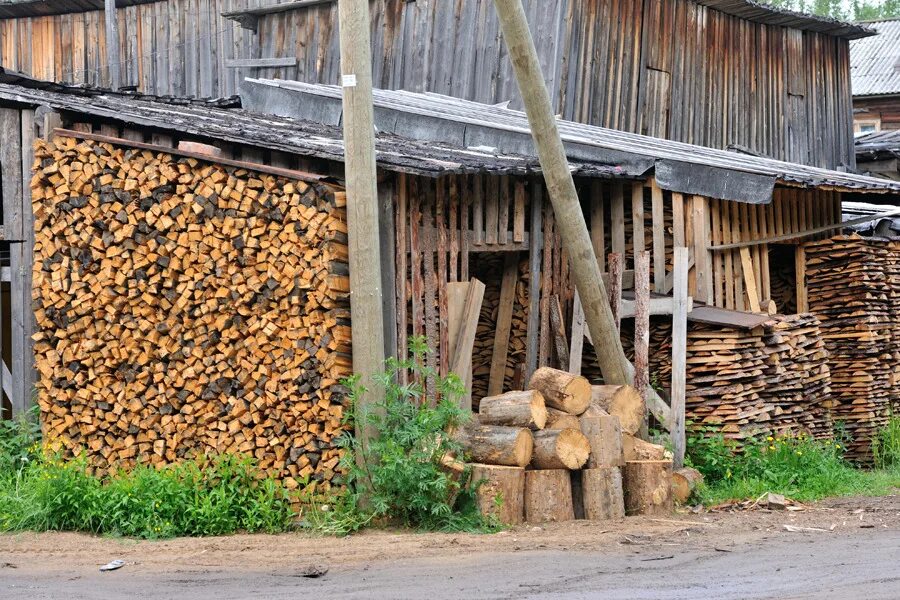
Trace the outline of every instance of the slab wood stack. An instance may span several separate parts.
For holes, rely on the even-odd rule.
[[[810,310],[821,320],[823,334],[829,354],[834,405],[832,410],[834,421],[841,421],[852,439],[847,448],[848,457],[861,463],[871,460],[871,437],[886,422],[891,405],[897,403],[897,365],[900,360],[897,344],[897,316],[900,312],[897,288],[897,248],[883,240],[862,238],[856,235],[838,237],[805,244]]]
[[[343,192],[334,186],[301,182],[166,154],[116,147],[106,144],[58,137],[53,143],[38,142],[32,191],[35,226],[34,301],[38,333],[34,336],[44,434],[71,452],[85,451],[92,466],[103,471],[143,462],[161,464],[204,453],[243,453],[254,456],[264,470],[283,479],[291,489],[308,480],[313,489],[324,492],[340,481],[335,437],[341,433],[345,390],[337,383],[351,372],[346,232]]]
[[[597,520],[624,517],[627,503],[630,514],[661,514],[671,510],[671,494],[660,493],[671,488],[671,461],[662,448],[633,438],[643,419],[644,405],[636,390],[630,386],[592,386],[585,378],[545,367],[536,371],[526,391],[511,391],[501,395],[483,398],[475,421],[456,434],[473,465],[473,483],[480,484],[475,494],[481,511],[508,523],[560,521],[582,518]],[[622,468],[628,465],[636,475],[623,481]]]

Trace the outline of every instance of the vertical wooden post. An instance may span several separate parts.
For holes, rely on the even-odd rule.
[[[806,273],[806,266],[805,247],[800,243],[795,248],[795,261],[796,283],[796,309],[797,313],[809,312],[809,308],[807,292]]]
[[[522,97],[553,207],[557,225],[564,248],[572,261],[572,274],[584,308],[586,322],[593,339],[599,365],[606,382],[610,384],[622,384],[631,381],[630,368],[614,326],[612,313],[606,298],[606,292],[570,170],[564,146],[558,131],[555,115],[544,80],[521,0],[494,0],[504,38]]]
[[[105,34],[106,38],[107,60],[109,80],[110,87],[114,90],[118,90],[122,86],[121,77],[121,64],[117,12],[115,0],[104,0]]]
[[[649,332],[650,310],[650,256],[648,251],[640,251],[635,256],[634,282],[635,286],[634,320],[634,386],[646,403],[648,402],[650,385],[649,376]],[[643,427],[641,429],[641,437],[647,439],[647,415],[645,411]]]
[[[353,369],[369,391],[359,401],[358,410],[364,413],[380,402],[384,394],[372,378],[384,368],[384,339],[379,214],[376,172],[371,62],[369,6],[367,0],[339,0],[338,9],[343,100],[343,131],[345,151],[345,175],[347,190],[347,215],[353,337]],[[363,445],[377,433],[366,427],[364,418],[358,418],[356,436]]]
[[[529,248],[529,308],[527,326],[526,364],[525,381],[530,380],[531,376],[537,368],[540,337],[540,301],[541,279],[541,249],[543,245],[542,222],[542,212],[543,206],[542,187],[538,181],[532,185]]]
[[[652,178],[651,183],[652,203],[651,207],[652,225],[652,250],[654,281],[654,291],[658,293],[665,293],[666,269],[664,201],[663,191],[657,184],[656,180]]]
[[[672,422],[671,436],[674,453],[674,466],[680,469],[684,464],[684,458],[686,447],[685,424],[686,366],[687,313],[688,309],[688,267],[689,261],[688,248],[677,246],[674,251],[672,344],[672,359],[670,395]]]
[[[694,195],[692,199],[691,215],[694,240],[694,259],[695,263],[697,292],[700,298],[710,305],[714,303],[713,293],[711,260],[709,248],[709,230],[708,203],[705,197]]]

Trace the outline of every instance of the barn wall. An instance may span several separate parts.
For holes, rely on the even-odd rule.
[[[574,120],[719,148],[737,145],[781,159],[833,168],[853,164],[848,41],[829,36],[746,21],[685,0],[526,0],[525,4],[545,76],[561,115]],[[159,94],[224,95],[235,93],[244,76],[274,77],[329,84],[340,83],[336,2],[260,17],[257,34],[221,17],[220,13],[240,9],[254,0],[170,0],[119,10],[124,82]],[[373,77],[377,87],[441,93],[488,103],[511,101],[513,107],[521,106],[491,0],[372,0]],[[108,83],[102,11],[49,17],[0,21],[0,64],[46,78],[98,84]],[[227,58],[297,57],[296,67],[249,69],[225,68]]]
[[[880,123],[880,130],[896,130],[900,129],[900,95],[893,95],[895,96],[872,98],[858,97],[854,98],[853,105],[855,113],[854,117],[856,121],[867,121],[878,120]]]

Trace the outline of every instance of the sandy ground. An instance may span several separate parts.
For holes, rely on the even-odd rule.
[[[605,523],[576,522],[538,527],[526,526],[493,535],[427,534],[376,531],[342,539],[317,537],[299,533],[274,536],[240,535],[228,537],[147,542],[55,533],[0,536],[0,598],[109,599],[139,595],[141,600],[160,598],[216,599],[269,598],[517,598],[693,599],[820,598],[863,598],[873,600],[900,598],[900,495],[881,498],[844,498],[813,505],[800,512],[750,511],[737,513],[677,514],[668,519],[633,518]],[[101,574],[97,567],[116,558],[127,562],[121,570]],[[303,575],[328,570],[314,579]]]

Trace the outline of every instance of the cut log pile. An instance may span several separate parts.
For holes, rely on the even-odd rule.
[[[897,246],[883,240],[867,239],[855,235],[838,237],[805,244],[810,310],[821,319],[823,334],[830,358],[833,399],[832,415],[835,421],[841,421],[852,439],[847,448],[848,457],[861,463],[871,460],[871,439],[874,432],[886,423],[891,405],[898,402],[897,371],[900,358],[898,347],[898,316],[900,309],[897,284],[898,258]]]
[[[34,335],[39,396],[45,436],[73,452],[84,451],[93,467],[103,471],[143,462],[161,464],[204,453],[243,453],[254,456],[262,468],[295,489],[307,480],[313,491],[323,492],[340,483],[339,452],[333,441],[341,432],[345,390],[337,383],[351,371],[346,230],[343,192],[334,186],[307,183],[170,155],[58,137],[54,142],[38,142],[31,190],[35,220],[34,303],[38,332]]]
[[[454,435],[474,463],[472,480],[476,485],[477,502],[482,511],[508,524],[570,520],[576,518],[599,519],[622,518],[628,501],[631,514],[660,514],[671,511],[672,494],[664,492],[672,487],[671,458],[662,447],[634,438],[644,416],[644,402],[632,386],[591,386],[586,378],[543,366],[534,373],[526,391],[512,391],[498,396],[484,397],[474,421]],[[622,469],[633,463],[635,476],[623,478]]]
[[[730,439],[738,441],[763,433],[783,434],[804,432],[824,439],[832,435],[830,383],[828,356],[817,317],[809,314],[787,316],[776,315],[764,326],[751,331],[694,325],[689,330],[687,348],[688,359],[686,417],[695,426],[711,426]]]

